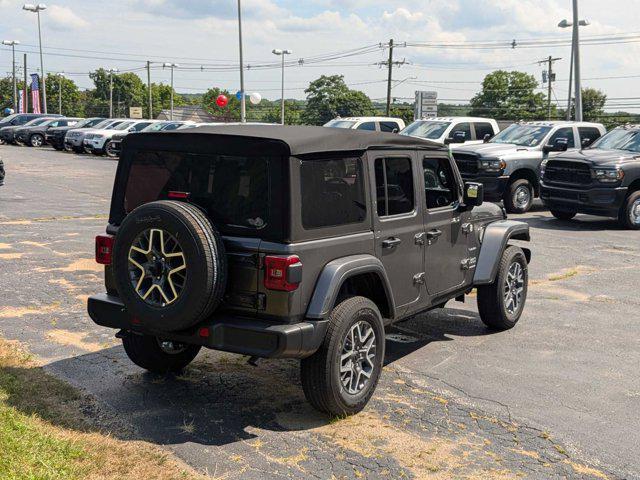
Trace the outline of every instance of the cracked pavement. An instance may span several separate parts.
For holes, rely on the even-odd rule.
[[[47,370],[80,388],[87,396],[86,411],[117,438],[143,440],[165,446],[196,469],[217,478],[628,478],[640,478],[640,408],[638,297],[640,233],[619,230],[613,221],[583,216],[572,222],[558,222],[540,208],[518,218],[531,224],[533,259],[528,304],[520,324],[512,331],[492,335],[480,322],[472,296],[465,304],[450,302],[445,309],[416,317],[390,328],[385,371],[369,408],[353,418],[333,420],[315,412],[304,402],[296,361],[260,361],[255,368],[242,356],[205,351],[183,375],[166,378],[147,374],[130,363],[112,332],[95,326],[85,313],[86,296],[102,290],[101,270],[93,261],[93,236],[104,231],[116,163],[110,160],[61,153],[50,150],[0,146],[7,170],[6,186],[0,188],[0,336],[23,342]]]

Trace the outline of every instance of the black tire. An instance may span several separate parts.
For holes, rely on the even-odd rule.
[[[323,342],[318,351],[311,356],[301,361],[301,381],[306,398],[314,408],[334,416],[352,415],[362,410],[373,395],[381,373],[384,359],[384,327],[381,315],[376,305],[370,300],[364,297],[351,297],[338,304],[330,314],[328,328]],[[343,386],[340,370],[340,359],[343,347],[347,345],[346,337],[353,327],[361,321],[369,325],[375,336],[375,358],[370,362],[373,366],[370,375],[359,392],[351,393]]]
[[[174,342],[165,342],[153,336],[129,333],[124,335],[122,339],[124,348],[127,355],[131,361],[140,367],[154,373],[164,374],[169,373],[179,373],[194,360],[201,348],[201,346],[181,344]]]
[[[208,219],[196,206],[182,202],[168,201],[157,201],[140,206],[128,215],[122,223],[115,240],[113,266],[117,289],[122,300],[128,311],[144,325],[157,331],[179,331],[190,327],[209,316],[221,301],[226,287],[227,265],[224,246],[221,236]],[[177,265],[170,262],[168,252],[160,252],[152,230],[156,230],[155,236],[167,243],[166,237],[173,237],[173,252],[181,252],[184,276],[177,287],[171,272]],[[133,252],[131,248],[137,241],[148,251],[141,258],[139,252]],[[129,260],[130,251],[138,260],[139,267]],[[134,277],[140,267],[145,267],[138,279]],[[152,302],[154,296],[160,296],[160,301]],[[152,286],[157,282],[159,287]],[[162,229],[162,237],[158,231]],[[146,244],[144,237],[147,233]]]
[[[479,286],[477,290],[477,303],[481,319],[489,328],[500,331],[511,329],[516,325],[522,314],[526,301],[528,286],[528,266],[525,254],[519,247],[510,246],[503,252],[495,282],[490,285]],[[505,291],[508,273],[510,269],[516,262],[522,270],[523,281],[520,302],[512,312],[508,310],[505,298]]]
[[[619,218],[619,223],[623,228],[633,230],[640,230],[640,213],[638,213],[636,209],[640,208],[640,191],[636,191],[631,193],[630,193],[620,209]]]
[[[105,147],[105,152],[107,156],[107,157],[111,158],[115,158],[115,159],[119,158],[119,153],[112,148],[111,147],[110,141]]]
[[[576,216],[577,212],[573,211],[565,211],[561,210],[551,209],[550,211],[553,216],[557,219],[567,221],[572,219]]]
[[[508,213],[522,214],[527,212],[532,208],[535,192],[533,186],[527,179],[519,179],[511,183],[505,192],[504,201],[505,208]],[[519,197],[525,189],[528,190],[527,199],[524,203]]]
[[[59,146],[61,145],[56,144],[52,144],[53,148],[57,151],[61,151],[65,150],[64,147]]]
[[[32,135],[29,138],[28,145],[32,147],[41,147],[45,144],[45,140],[43,135],[37,133]]]

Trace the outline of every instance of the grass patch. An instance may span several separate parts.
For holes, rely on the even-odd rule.
[[[548,280],[552,282],[564,280],[571,278],[575,276],[579,273],[577,269],[570,269],[558,274],[550,276]]]
[[[69,385],[49,375],[36,365],[30,357],[15,344],[0,339],[0,479],[11,480],[134,479],[154,479],[171,480],[201,478],[185,465],[180,463],[161,449],[144,442],[118,440],[94,427],[81,412],[80,406],[88,401]]]

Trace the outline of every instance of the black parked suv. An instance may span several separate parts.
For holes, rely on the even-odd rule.
[[[563,154],[542,164],[541,199],[557,219],[570,220],[578,213],[582,213],[617,218],[622,227],[630,229],[640,229],[640,125],[628,125],[613,130],[601,138],[590,147],[577,152]]]
[[[53,118],[36,125],[26,125],[15,130],[14,135],[16,142],[33,147],[40,147],[45,145],[45,137],[50,128],[72,126],[78,122],[79,118],[65,118]]]
[[[506,220],[503,210],[494,204],[482,204],[482,184],[465,184],[447,150],[423,140],[385,133],[306,127],[252,126],[244,125],[127,135],[115,179],[107,234],[96,237],[96,260],[105,265],[106,293],[89,298],[88,312],[96,324],[116,329],[132,362],[150,371],[164,373],[184,369],[203,347],[259,357],[301,358],[301,380],[306,397],[317,408],[331,414],[353,414],[364,407],[372,395],[382,369],[385,347],[385,326],[428,310],[442,307],[451,299],[463,300],[476,287],[480,317],[491,329],[511,329],[521,317],[527,296],[529,251],[512,245],[513,240],[529,241],[529,227],[524,223]]]
[[[64,150],[64,141],[66,133],[70,130],[79,130],[91,128],[105,120],[105,118],[96,117],[92,118],[82,119],[72,126],[63,126],[52,128],[46,131],[45,141],[58,151]]]
[[[15,131],[23,126],[39,124],[50,118],[61,117],[61,115],[53,114],[42,114],[26,113],[24,114],[13,114],[4,118],[0,122],[0,144],[8,143],[15,144],[16,143],[14,135]]]

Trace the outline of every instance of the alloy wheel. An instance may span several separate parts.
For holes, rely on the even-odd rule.
[[[514,203],[517,208],[521,209],[527,207],[531,201],[531,191],[527,186],[523,185],[518,187],[514,193]]]
[[[375,368],[375,359],[377,350],[376,337],[375,332],[371,324],[365,321],[358,321],[349,330],[343,339],[340,360],[340,377],[342,385],[350,395],[356,395],[366,388],[369,383]]]
[[[638,199],[630,206],[629,213],[629,217],[631,224],[636,225],[640,225],[640,199]]]
[[[128,258],[129,262],[129,274],[132,286],[141,299],[151,306],[158,307],[165,307],[175,302],[180,296],[185,287],[187,276],[187,269],[185,256],[177,239],[169,233],[161,229],[147,229],[138,235],[130,249]]]
[[[38,135],[34,135],[33,137],[32,135],[30,142],[33,147],[38,147],[42,146],[43,142],[42,136]]]
[[[518,312],[521,307],[523,302],[524,284],[524,271],[522,265],[516,261],[509,266],[503,288],[504,300],[504,305],[507,312],[512,315]]]

